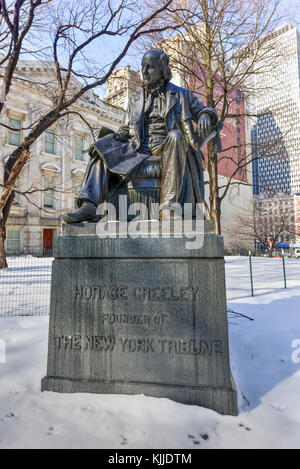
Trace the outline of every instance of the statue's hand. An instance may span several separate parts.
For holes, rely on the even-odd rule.
[[[212,125],[211,121],[211,117],[206,113],[205,112],[201,114],[201,115],[198,122],[198,132],[200,137],[204,140],[209,134],[211,130]]]
[[[127,131],[123,131],[121,130],[117,132],[116,132],[114,136],[115,140],[118,140],[123,142],[127,142],[129,138],[129,135]]]

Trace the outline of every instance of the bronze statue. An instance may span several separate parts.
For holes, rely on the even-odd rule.
[[[154,49],[147,52],[142,59],[143,88],[139,93],[133,96],[125,115],[123,125],[116,133],[106,130],[100,134],[101,138],[90,147],[89,152],[91,157],[86,173],[82,190],[78,196],[77,202],[79,209],[65,214],[62,219],[68,223],[95,220],[97,206],[112,196],[124,182],[128,182],[134,175],[136,170],[149,156],[159,159],[161,166],[160,210],[166,210],[175,202],[180,204],[201,202],[204,197],[204,191],[201,144],[209,139],[211,135],[217,135],[217,143],[220,148],[218,129],[220,124],[216,110],[201,104],[192,92],[170,83],[171,73],[168,54],[159,49]],[[194,130],[193,121],[197,124],[198,132]]]

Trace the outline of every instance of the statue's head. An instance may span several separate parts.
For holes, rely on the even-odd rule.
[[[171,78],[171,70],[169,66],[169,57],[163,50],[159,49],[151,49],[144,54],[142,61],[142,68],[143,82],[146,87],[151,88],[156,88],[160,82],[168,83]]]

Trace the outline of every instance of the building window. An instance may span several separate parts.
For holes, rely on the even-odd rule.
[[[43,204],[45,208],[54,208],[54,196],[55,178],[52,176],[45,176],[44,179],[44,188],[45,190],[44,195],[44,199]]]
[[[20,229],[18,228],[8,228],[7,231],[7,237],[6,241],[7,245],[7,251],[12,252],[20,252],[21,248],[20,233]]]
[[[10,118],[9,119],[9,127],[10,127],[16,130],[9,130],[8,137],[8,142],[10,145],[19,146],[21,142],[21,131],[22,121],[18,119]]]
[[[83,147],[83,142],[84,142],[83,138],[79,137],[76,137],[75,140],[75,159],[79,161],[83,161],[84,160]]]
[[[55,154],[55,131],[51,129],[45,131],[45,152],[51,154]]]

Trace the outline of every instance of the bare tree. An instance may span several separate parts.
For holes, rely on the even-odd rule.
[[[254,246],[254,240],[249,238],[245,238],[245,237],[241,232],[239,222],[229,226],[223,229],[223,234],[228,235],[228,240],[226,245],[231,251],[233,255],[242,254],[246,254],[249,250],[253,250]]]
[[[296,239],[300,235],[300,231],[295,219],[295,210],[293,198],[284,194],[278,194],[271,197],[265,197],[255,198],[252,205],[243,215],[236,216],[231,229],[226,230],[233,239],[236,236],[241,243],[259,243],[268,251],[270,258],[277,245],[286,242],[291,242]]]
[[[0,105],[0,113],[1,113],[7,96],[11,88],[13,76],[21,54],[26,52],[30,45],[36,31],[45,12],[45,6],[54,0],[20,0],[12,1],[0,0],[0,49],[1,53],[0,62],[0,66],[3,71],[1,88]]]
[[[244,104],[254,93],[257,98],[259,92],[265,93],[266,89],[265,83],[258,84],[258,77],[270,73],[283,58],[283,50],[272,38],[271,33],[282,19],[282,11],[280,7],[280,0],[186,0],[182,5],[182,9],[172,13],[173,22],[183,21],[183,27],[177,30],[176,36],[170,37],[157,33],[147,38],[150,43],[159,45],[169,53],[173,70],[180,75],[188,88],[193,90],[206,105],[217,108],[225,128],[233,125],[242,127],[246,119],[257,118],[253,110]],[[208,218],[216,220],[216,231],[221,234],[221,205],[233,185],[247,184],[247,167],[256,159],[278,155],[278,147],[284,135],[269,142],[252,144],[237,133],[236,141],[223,149],[222,153],[217,154],[214,142],[209,142],[206,154],[206,167],[209,177],[207,183],[209,190],[208,203],[205,203]],[[229,167],[227,177],[220,180],[220,166]],[[194,15],[189,15],[192,9]]]
[[[26,52],[30,45],[30,41],[45,11],[45,7],[53,0],[22,0],[12,1],[0,0],[0,61],[1,77],[0,100],[0,116],[3,110],[7,96],[11,88],[14,75],[21,54]],[[4,212],[0,211],[0,268],[5,267],[6,263],[4,252],[4,243],[6,235],[6,231],[5,227],[8,215],[13,199],[11,198],[8,203],[3,204],[6,206]]]
[[[72,0],[65,0],[60,2],[43,2],[43,6],[47,8],[47,14],[44,18],[47,22],[47,29],[39,30],[40,35],[38,45],[31,39],[31,45],[26,50],[39,61],[44,71],[43,78],[34,80],[24,74],[12,75],[10,80],[25,80],[45,94],[49,100],[49,105],[31,126],[22,142],[10,155],[5,165],[4,186],[0,194],[0,268],[6,267],[6,262],[4,248],[5,228],[13,197],[12,193],[14,185],[30,155],[30,148],[42,133],[63,117],[76,110],[76,104],[84,95],[88,95],[88,99],[93,100],[93,90],[105,83],[111,74],[124,57],[133,43],[143,35],[180,27],[179,23],[170,25],[164,24],[154,24],[154,20],[166,12],[174,12],[176,8],[172,8],[173,0],[163,0],[156,6],[145,6],[141,0],[86,0],[79,2]],[[15,9],[2,9],[0,13],[15,17]],[[7,34],[10,42],[14,30],[8,27]],[[26,4],[26,1],[14,3]]]

